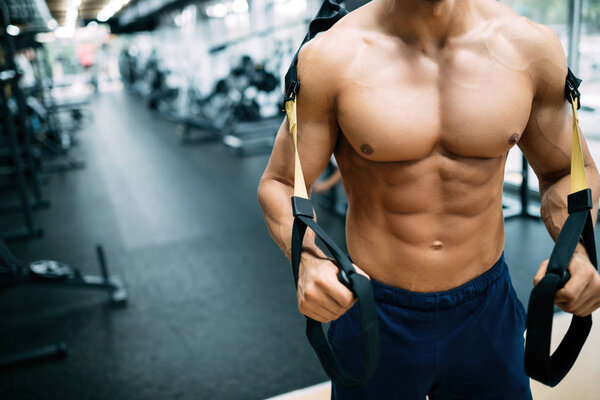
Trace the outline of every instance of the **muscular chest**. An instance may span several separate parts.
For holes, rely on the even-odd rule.
[[[457,50],[447,59],[437,63],[425,58],[388,58],[378,65],[376,57],[363,56],[353,61],[344,77],[344,82],[337,101],[337,115],[340,126],[347,140],[353,148],[367,158],[377,161],[403,161],[424,158],[436,147],[460,156],[489,158],[501,156],[518,141],[527,123],[532,99],[532,91],[526,73],[507,62],[479,51],[467,50]]]

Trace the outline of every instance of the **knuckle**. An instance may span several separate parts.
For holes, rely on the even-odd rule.
[[[587,280],[592,280],[596,271],[593,268],[589,267],[585,269],[585,276]]]
[[[320,287],[323,288],[327,287],[327,279],[321,274],[322,275],[318,275],[315,279],[315,284]]]
[[[353,305],[353,297],[351,294],[347,294],[346,296],[345,294],[343,301],[343,305],[346,309]]]
[[[567,301],[569,306],[572,305],[569,303],[571,303],[575,300],[576,296],[574,292],[570,290],[568,290],[564,293],[564,297],[566,301]]]
[[[314,287],[311,286],[305,290],[303,296],[303,300],[305,303],[310,302],[315,300],[316,296]]]
[[[575,301],[576,296],[575,292],[571,289],[564,288],[561,293],[560,296],[567,304],[573,302],[574,299]]]
[[[559,308],[568,313],[573,313],[574,309],[572,303],[563,303],[557,306],[559,307]]]
[[[565,304],[561,307],[565,312],[572,313],[574,312],[574,309],[570,303],[566,303],[568,304]]]

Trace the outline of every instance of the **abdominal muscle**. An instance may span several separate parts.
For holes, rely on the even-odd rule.
[[[416,292],[436,292],[455,288],[486,272],[500,258],[504,245],[504,226],[501,200],[502,196],[503,173],[506,155],[495,158],[477,159],[445,155],[442,151],[435,151],[423,160],[408,162],[371,162],[354,153],[347,143],[340,146],[336,153],[349,203],[346,225],[347,246],[353,262],[375,280],[389,285]]]

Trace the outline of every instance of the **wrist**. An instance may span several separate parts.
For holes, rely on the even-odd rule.
[[[330,258],[319,248],[314,244],[310,244],[312,245],[304,245],[302,251],[301,261],[308,259],[315,260],[313,259],[327,260]]]

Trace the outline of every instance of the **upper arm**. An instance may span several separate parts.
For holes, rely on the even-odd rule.
[[[540,182],[540,191],[543,193],[547,187],[557,179],[569,174],[571,156],[572,118],[569,112],[570,104],[564,99],[564,90],[567,71],[567,63],[562,46],[557,36],[550,28],[535,24],[531,50],[530,74],[534,82],[535,92],[530,115],[527,125],[520,141],[519,146],[538,177]],[[586,165],[593,163],[585,142],[581,137]]]
[[[299,54],[298,69],[298,77],[300,81],[300,91],[297,98],[298,147],[303,171],[308,191],[312,185],[327,166],[334,148],[339,130],[334,111],[335,93],[334,64],[327,53],[322,38],[318,37],[303,46]],[[271,158],[263,177],[283,181],[291,185],[294,177],[294,147],[292,138],[288,131],[288,123],[285,119],[277,135]]]

